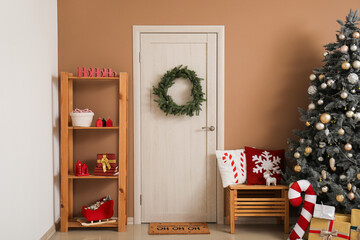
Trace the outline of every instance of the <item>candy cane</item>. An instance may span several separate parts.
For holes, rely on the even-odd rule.
[[[237,169],[235,163],[234,159],[232,159],[232,155],[230,153],[229,158],[231,161],[231,166],[233,167],[232,171],[233,171],[235,183],[238,183],[239,182]],[[227,162],[227,158],[228,154],[226,153],[224,153],[223,160],[225,164]]]
[[[301,196],[301,192],[305,192],[305,199],[301,213],[299,218],[288,239],[292,240],[301,239],[303,236],[309,224],[313,214],[317,196],[312,187],[309,181],[305,180],[300,180],[291,185],[288,195],[291,205],[296,207],[300,206],[303,200]]]

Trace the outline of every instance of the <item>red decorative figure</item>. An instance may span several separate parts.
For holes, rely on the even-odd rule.
[[[98,119],[95,124],[96,127],[103,127],[103,123],[101,119],[102,118],[98,118]]]
[[[88,176],[89,174],[88,170],[88,166],[85,164],[84,164],[79,160],[78,160],[75,166],[75,173],[73,173],[77,176]]]
[[[107,77],[108,72],[106,68],[103,68],[103,70],[101,70],[101,77]]]
[[[109,117],[106,123],[106,127],[112,127],[113,125],[113,123],[111,119],[109,118],[111,117]]]
[[[80,68],[82,67],[78,67],[78,72],[77,76],[80,77],[87,77],[87,71],[86,67]]]
[[[116,77],[117,75],[117,73],[112,71],[112,70],[110,67],[108,70],[108,77]]]

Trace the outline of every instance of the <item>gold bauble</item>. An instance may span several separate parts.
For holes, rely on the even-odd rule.
[[[296,172],[300,172],[302,168],[301,167],[300,165],[295,165],[294,170]]]
[[[351,151],[352,149],[352,145],[350,143],[346,143],[348,144],[345,144],[344,149],[347,151]]]
[[[340,194],[339,193],[336,197],[336,199],[339,203],[340,202],[344,201],[344,195]]]
[[[308,147],[305,148],[305,152],[309,154],[312,153],[312,148],[308,146]]]
[[[327,113],[323,113],[320,117],[320,121],[325,124],[330,122],[331,120],[331,115]]]
[[[342,68],[342,69],[346,70],[350,69],[351,65],[349,62],[343,62],[341,66]]]
[[[338,134],[340,135],[344,135],[345,134],[345,130],[341,128],[338,130]]]
[[[300,155],[301,156],[299,152],[295,152],[294,155],[294,157],[298,159],[299,157],[300,159]]]
[[[308,127],[312,124],[310,122],[306,121],[305,125],[306,123],[306,127],[307,125]]]
[[[353,32],[353,36],[352,34],[353,38],[355,38],[359,39],[360,37],[360,33],[358,32]]]
[[[348,194],[348,198],[351,200],[353,200],[355,198],[355,194],[353,192],[349,192]]]
[[[322,170],[321,173],[323,179],[326,180],[327,175],[326,177],[326,171],[324,170]]]
[[[323,186],[321,189],[321,191],[325,193],[328,192],[328,186]]]
[[[320,79],[318,80],[322,80],[326,77],[325,76],[324,74],[320,74],[318,78]]]
[[[357,174],[357,179],[360,180],[360,173]]]
[[[352,185],[353,184],[349,183],[347,185],[348,190],[351,191],[352,187]]]

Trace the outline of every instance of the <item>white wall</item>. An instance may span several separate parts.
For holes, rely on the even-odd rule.
[[[58,196],[54,187],[54,170],[57,177],[58,169],[58,129],[58,123],[57,54],[57,0],[2,0],[0,4],[0,164],[1,168],[0,179],[0,239],[22,239],[31,240],[40,239],[50,228],[59,216],[58,211],[54,211],[54,207],[58,208]]]

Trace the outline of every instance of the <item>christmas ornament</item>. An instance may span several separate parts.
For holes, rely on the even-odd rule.
[[[95,126],[98,127],[103,127],[103,123],[101,119],[102,118],[98,118],[96,122],[95,121]]]
[[[325,57],[329,54],[329,52],[325,51],[323,54],[324,58]]]
[[[196,72],[189,69],[181,65],[166,72],[162,77],[157,87],[153,86],[153,94],[160,98],[153,100],[158,103],[159,108],[167,115],[169,114],[177,116],[182,115],[186,115],[192,117],[194,114],[199,115],[201,108],[202,102],[206,101],[205,94],[202,89],[201,82],[202,79],[197,76]],[[179,78],[184,78],[190,80],[193,86],[191,91],[193,99],[184,105],[177,105],[168,94],[168,90],[174,83],[174,81]]]
[[[317,105],[321,105],[325,102],[321,99],[319,99],[317,103],[319,104]]]
[[[301,166],[299,165],[295,165],[294,170],[296,172],[300,172],[301,170]]]
[[[330,158],[329,162],[330,168],[333,170],[331,171],[336,171],[335,163],[335,159],[334,158]]]
[[[308,94],[313,95],[317,92],[317,90],[316,86],[312,85],[310,85],[308,89]]]
[[[340,95],[342,99],[346,99],[348,97],[348,93],[346,92],[341,92],[341,94]]]
[[[305,139],[303,138],[301,138],[300,141],[300,143],[303,143],[301,144],[305,143]]]
[[[324,158],[322,157],[318,157],[318,161],[322,162],[323,160],[324,162]]]
[[[328,192],[328,186],[323,186],[321,189],[322,192],[324,193]]]
[[[344,201],[344,196],[342,194],[338,194],[336,197],[336,199],[339,203],[340,202]]]
[[[321,86],[322,89],[324,89],[328,86],[327,85],[326,83],[322,83]]]
[[[354,114],[354,118],[357,120],[359,120],[360,118],[360,113],[358,112]]]
[[[325,76],[324,74],[320,74],[318,78],[320,79],[318,80],[322,80],[326,77]]]
[[[352,187],[352,185],[353,184],[349,183],[347,185],[348,190],[351,191]]]
[[[88,166],[80,161],[81,160],[78,160],[75,166],[75,168],[74,175],[77,176],[88,176],[89,174],[88,170]]]
[[[305,148],[305,152],[309,154],[312,153],[312,148],[308,146],[308,147]]]
[[[346,143],[348,144],[345,144],[344,149],[347,151],[351,151],[352,149],[352,145],[350,143]]]
[[[331,120],[331,115],[327,113],[323,113],[320,117],[320,121],[325,124],[330,122]]]
[[[110,116],[106,122],[106,127],[112,127],[113,125],[113,123],[111,119],[110,120]]]
[[[339,176],[339,178],[341,181],[345,181],[346,180],[346,176],[343,174]]]
[[[356,90],[354,89],[351,90],[352,93],[356,93]]]
[[[355,194],[353,192],[349,192],[348,194],[348,198],[351,200],[353,200],[355,198]]]
[[[343,53],[347,53],[349,49],[347,45],[344,45],[340,47],[340,52]]]
[[[299,157],[300,159],[300,155],[301,156],[299,152],[295,152],[294,155],[294,157],[298,159]]]
[[[346,115],[348,118],[352,118],[354,114],[354,112],[352,111],[348,111],[347,110]]]
[[[321,173],[323,179],[326,180],[327,176],[326,171],[324,170],[322,170]]]
[[[325,126],[324,125],[323,123],[318,122],[316,125],[316,129],[319,130],[323,130]]]
[[[357,174],[357,179],[360,180],[360,173]]]
[[[350,50],[352,51],[356,51],[357,49],[357,47],[354,43],[352,46],[351,44]]]
[[[296,207],[300,206],[303,200],[301,196],[301,192],[305,192],[305,199],[301,213],[301,215],[295,226],[290,234],[289,239],[290,240],[302,239],[303,236],[310,222],[310,220],[314,211],[314,207],[316,202],[316,194],[313,189],[309,181],[305,180],[299,180],[292,185],[289,190],[288,195],[290,203],[292,206]]]
[[[316,79],[316,75],[315,74],[311,74],[309,77],[310,80],[313,81]]]
[[[340,34],[339,37],[340,40],[345,40],[345,35],[344,34]]]
[[[348,82],[352,84],[356,84],[357,83],[359,79],[358,75],[354,73],[350,73],[347,78]]]
[[[106,121],[103,117],[102,121],[103,123],[103,127],[106,127]]]
[[[352,65],[354,69],[355,68],[356,69],[360,69],[360,61],[356,60],[355,60]]]
[[[353,157],[353,154],[351,153],[347,153],[347,155],[349,158]]]
[[[358,32],[353,32],[352,36],[354,36],[352,37],[358,39],[360,37],[360,33]]]
[[[328,136],[330,132],[329,129],[325,129],[325,131],[324,131],[326,136]]]
[[[326,143],[324,142],[319,142],[319,146],[320,148],[324,148],[326,145]]]
[[[314,110],[315,108],[315,104],[314,103],[310,103],[308,106],[308,110]]]
[[[338,134],[340,135],[344,135],[345,134],[345,130],[341,128],[338,130]]]
[[[356,192],[356,188],[357,190],[356,186],[353,186],[352,189],[353,192]]]
[[[327,81],[327,85],[330,87],[334,84],[334,80],[330,79]]]
[[[307,124],[305,125],[309,127],[311,124],[311,123],[307,121],[305,124]]]
[[[350,69],[351,66],[349,62],[343,62],[341,66],[342,68],[342,69],[346,70]]]
[[[353,107],[352,106],[351,111],[355,111],[355,107]]]

